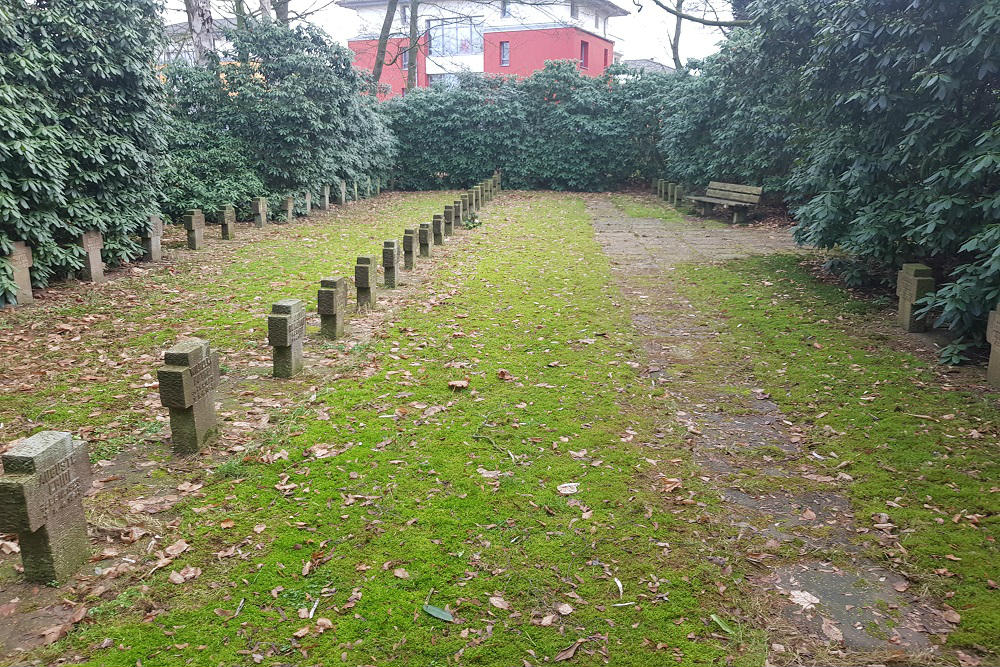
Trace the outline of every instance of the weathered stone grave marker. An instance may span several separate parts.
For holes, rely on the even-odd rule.
[[[480,211],[483,205],[482,194],[482,190],[480,186],[475,186],[473,189],[473,206],[475,211]]]
[[[926,319],[914,317],[915,302],[936,288],[931,268],[921,263],[908,263],[903,265],[897,275],[898,317],[899,326],[909,332],[922,332],[927,330]]]
[[[323,200],[322,209],[326,211],[330,210],[331,206],[331,185],[323,185]]]
[[[257,197],[252,200],[251,205],[253,217],[253,222],[255,227],[262,228],[266,226],[268,221],[268,203],[266,198],[262,197]]]
[[[26,305],[34,302],[31,284],[30,269],[33,265],[32,251],[24,241],[14,241],[11,253],[7,259],[13,271],[13,277],[16,288],[15,296],[17,305]]]
[[[413,229],[407,229],[404,231],[403,242],[404,270],[413,270],[415,263],[415,255],[417,243],[417,230]]]
[[[156,262],[162,259],[162,245],[163,223],[161,217],[157,215],[150,215],[148,221],[147,226],[140,232],[140,237],[143,248],[143,260]]]
[[[321,280],[321,287],[317,294],[318,310],[321,322],[321,335],[326,338],[335,339],[344,335],[347,316],[347,302],[348,280],[345,276],[337,278],[329,278]]]
[[[683,199],[684,192],[683,187],[679,184],[675,184],[673,189],[672,196],[672,206],[676,207]]]
[[[423,258],[427,258],[431,257],[432,232],[430,223],[421,223],[418,232],[419,256]]]
[[[374,187],[375,195],[377,196],[381,194],[381,188],[382,186],[381,181],[381,177],[374,177]]]
[[[471,201],[468,193],[462,193],[460,196],[462,215],[462,220],[471,220],[473,216],[473,212],[471,208]]]
[[[18,536],[25,579],[38,583],[63,582],[86,562],[90,554],[86,520],[82,499],[90,484],[90,469],[86,445],[65,432],[43,431],[16,443],[2,457],[4,474],[0,479],[0,532],[16,532]]]
[[[371,177],[367,175],[366,179],[365,194],[366,198],[372,198],[374,189],[373,185],[373,181]]]
[[[338,194],[337,203],[341,205],[346,204],[347,200],[347,196],[346,181],[340,180],[337,192]]]
[[[102,283],[106,281],[104,273],[104,264],[101,255],[101,251],[103,247],[103,238],[101,232],[96,230],[90,230],[82,234],[78,243],[83,249],[86,254],[85,263],[80,272],[81,280],[97,283]]]
[[[369,256],[358,256],[355,268],[355,281],[357,293],[357,307],[359,312],[374,308],[376,304],[376,279],[377,261],[375,255]]]
[[[1000,387],[1000,303],[996,308],[989,313],[988,323],[986,337],[991,346],[987,376],[987,380],[989,384]]]
[[[227,205],[220,207],[218,214],[221,231],[221,238],[224,240],[235,240],[235,233],[236,215],[235,208],[231,205]]]
[[[359,190],[357,180],[353,181],[353,197],[354,201],[358,201],[359,199]]]
[[[291,223],[294,218],[294,198],[290,196],[284,199],[283,208],[283,212],[285,219],[285,223]]]
[[[453,201],[453,217],[455,227],[460,227],[462,225],[464,216],[463,208],[462,204],[462,200],[460,198]]]
[[[277,378],[290,378],[298,374],[303,369],[303,344],[305,335],[306,319],[304,302],[298,299],[283,299],[273,304],[271,313],[268,317],[268,343],[273,349],[273,376]]]
[[[395,240],[386,240],[383,245],[382,256],[382,261],[384,269],[384,281],[386,288],[395,288],[397,285],[397,270],[398,242]]]
[[[311,215],[312,203],[312,192],[307,190],[305,193],[305,215],[307,216]]]
[[[444,208],[444,236],[450,236],[454,235],[454,223],[455,213],[453,205],[446,205]]]
[[[432,233],[434,245],[444,245],[444,219],[442,214],[435,214],[432,218]]]
[[[204,246],[204,238],[205,218],[201,209],[192,209],[187,211],[183,218],[184,227],[187,231],[187,245],[189,249],[196,250],[201,250]]]
[[[169,409],[173,449],[175,453],[182,455],[196,453],[216,431],[217,421],[215,406],[215,396],[219,381],[219,356],[217,351],[211,349],[208,341],[201,339],[190,339],[178,343],[164,353],[165,365],[157,371],[161,404]]]

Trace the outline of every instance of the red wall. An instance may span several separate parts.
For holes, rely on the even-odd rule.
[[[391,90],[388,94],[380,93],[378,97],[383,100],[403,93],[406,86],[406,69],[403,65],[403,58],[396,56],[406,49],[409,42],[408,38],[394,38],[387,41],[385,63],[380,81],[380,87],[391,86]],[[355,54],[354,65],[358,68],[369,72],[373,71],[378,42],[377,38],[372,40],[355,40],[349,41],[349,47]],[[426,72],[426,48],[417,48],[417,87],[425,87],[429,84]],[[421,44],[425,41],[422,37]],[[389,64],[395,58],[395,62]]]
[[[576,28],[568,27],[554,29],[489,32],[484,35],[484,69],[486,73],[510,75],[525,77],[542,68],[546,60],[580,60],[581,42],[588,42],[588,66],[585,70],[581,65],[581,73],[592,76],[599,76],[613,61],[613,42]],[[408,44],[408,38],[393,38],[387,42],[386,61],[380,82],[381,86],[391,86],[391,92],[378,94],[381,101],[404,93],[406,81],[406,70],[402,65],[402,57],[396,58],[396,62],[389,64]],[[351,40],[348,45],[355,53],[355,66],[370,73],[373,68],[378,41],[374,40]],[[426,48],[419,48],[417,55],[417,85],[422,88],[430,85],[426,71]],[[503,40],[510,42],[510,66],[500,66],[500,44]]]
[[[488,73],[515,75],[525,77],[542,68],[546,60],[580,60],[581,41],[589,43],[588,68],[580,70],[586,75],[598,76],[606,70],[604,54],[606,48],[608,66],[613,62],[613,42],[576,28],[568,27],[555,29],[491,32],[484,34],[484,71]],[[500,66],[500,44],[503,40],[510,42],[510,66]]]

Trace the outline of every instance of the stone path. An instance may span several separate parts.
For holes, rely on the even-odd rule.
[[[814,662],[836,658],[857,663],[905,657],[915,663],[929,659],[933,651],[932,635],[946,635],[950,628],[943,611],[908,591],[907,579],[864,556],[868,546],[879,547],[878,536],[856,526],[850,501],[837,489],[842,480],[817,475],[799,444],[796,428],[762,390],[756,389],[748,369],[726,369],[712,387],[691,378],[688,371],[718,348],[718,331],[711,313],[701,313],[671,287],[671,270],[681,262],[713,262],[759,254],[796,251],[790,233],[784,230],[724,227],[694,219],[673,223],[654,218],[630,218],[606,196],[588,199],[597,239],[611,260],[613,274],[627,300],[650,361],[647,375],[666,390],[680,411],[661,415],[661,423],[678,420],[688,428],[694,459],[720,494],[733,537],[720,538],[728,543],[713,544],[712,561],[722,566],[739,557],[759,566],[761,574],[753,578],[754,589],[760,594],[761,622],[772,640],[770,660],[776,663]]]

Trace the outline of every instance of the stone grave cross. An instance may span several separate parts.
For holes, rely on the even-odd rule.
[[[83,249],[86,254],[85,266],[81,269],[80,274],[82,280],[97,283],[102,283],[106,281],[104,273],[104,266],[101,254],[103,247],[103,237],[100,231],[94,230],[90,230],[82,234],[78,243]]]
[[[987,380],[991,385],[1000,387],[1000,303],[989,315],[986,337],[991,346],[987,376]]]
[[[267,226],[268,216],[268,203],[266,197],[257,197],[252,200],[251,205],[254,226],[260,228]]]
[[[413,229],[405,229],[403,239],[403,248],[404,270],[413,270],[415,263],[415,254],[417,250],[417,230]]]
[[[191,209],[183,216],[184,226],[187,231],[187,245],[189,249],[196,250],[201,250],[204,246],[205,217],[201,209]]]
[[[298,374],[303,369],[303,346],[306,324],[305,303],[298,299],[283,299],[273,304],[271,313],[268,317],[268,343],[273,349],[273,376],[279,378],[289,378]]]
[[[169,409],[174,453],[188,454],[197,453],[215,431],[217,424],[215,406],[216,390],[219,383],[219,356],[217,351],[211,349],[208,341],[201,339],[191,339],[178,343],[164,353],[165,365],[157,371],[161,404]]]
[[[344,334],[347,315],[347,301],[348,281],[346,277],[335,278],[329,278],[321,280],[321,288],[317,292],[318,311],[321,322],[321,335],[326,338],[335,339],[340,337]]]
[[[897,278],[897,294],[899,298],[898,311],[898,322],[900,327],[909,332],[922,332],[927,330],[927,324],[924,318],[914,318],[915,302],[936,288],[931,268],[921,263],[907,263],[902,266]]]
[[[65,432],[43,431],[18,442],[2,456],[4,474],[0,479],[0,532],[17,532],[25,578],[35,583],[65,582],[90,556],[86,519],[82,499],[90,484],[90,469],[86,445]]]
[[[30,269],[33,265],[32,251],[24,241],[14,241],[12,251],[7,259],[13,270],[14,283],[17,289],[15,296],[17,305],[26,305],[34,302],[31,286]]]
[[[235,208],[231,205],[225,205],[220,208],[218,213],[221,229],[221,238],[224,240],[235,240],[235,231],[236,215]]]
[[[146,261],[160,262],[162,258],[161,242],[163,231],[163,222],[159,215],[150,215],[147,226],[141,231],[140,236],[143,248],[143,259]]]
[[[355,268],[355,281],[357,293],[357,307],[359,312],[374,308],[376,304],[376,279],[377,261],[374,255],[368,256],[358,256]]]
[[[382,252],[382,261],[384,269],[384,282],[386,288],[395,288],[397,284],[397,269],[398,247],[398,241],[393,239],[384,241]]]

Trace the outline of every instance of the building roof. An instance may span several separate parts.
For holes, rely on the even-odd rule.
[[[628,59],[620,61],[622,64],[627,65],[633,68],[653,72],[672,72],[676,70],[672,67],[658,62],[652,59]]]
[[[610,0],[580,0],[585,4],[593,5],[604,11],[608,16],[625,16],[630,15],[628,11],[620,7]],[[352,9],[383,6],[387,5],[387,0],[341,0],[338,4],[341,6]]]

